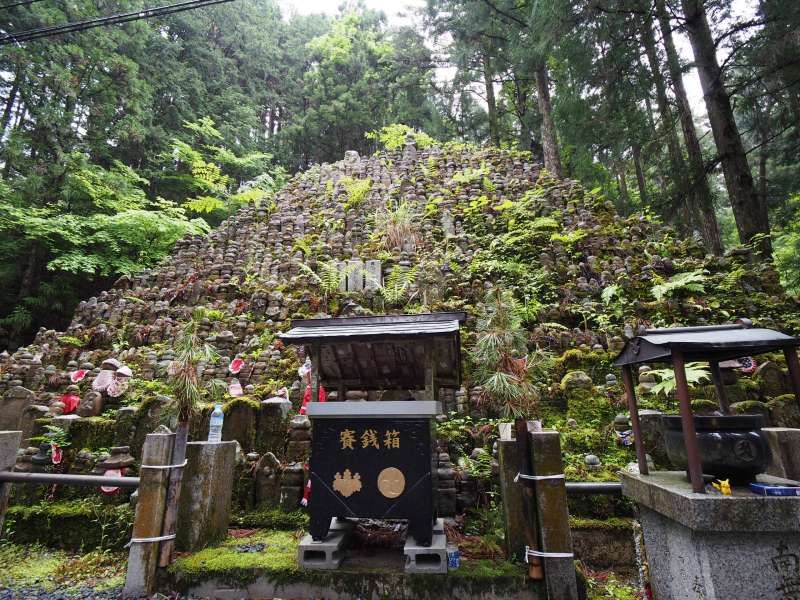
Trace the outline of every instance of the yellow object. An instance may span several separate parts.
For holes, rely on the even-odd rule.
[[[379,473],[377,486],[381,494],[388,498],[393,499],[399,497],[405,489],[405,477],[402,471],[394,467],[389,467],[384,469]]]
[[[361,491],[362,487],[361,477],[359,473],[353,475],[349,469],[345,469],[343,474],[336,472],[332,488],[337,491],[346,498],[357,492]]]
[[[717,489],[724,495],[728,496],[731,495],[731,487],[728,479],[724,480],[719,480],[719,483],[716,482],[712,482],[712,485]]]

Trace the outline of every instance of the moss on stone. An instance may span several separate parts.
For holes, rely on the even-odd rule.
[[[233,410],[241,406],[245,406],[255,411],[259,410],[261,405],[259,399],[248,396],[242,396],[240,397],[234,398],[223,405],[223,412],[227,415]]]
[[[45,502],[31,506],[12,506],[7,510],[4,526],[4,535],[13,542],[19,544],[39,544],[52,548],[71,550],[79,550],[95,548],[114,549],[122,548],[130,538],[134,515],[133,509],[128,504],[115,506],[101,503],[98,498],[83,499],[49,503]]]
[[[265,529],[293,531],[306,528],[308,524],[308,515],[300,510],[287,513],[278,508],[245,512],[233,515],[231,521],[232,526],[247,528],[261,528]]]
[[[69,431],[71,440],[72,447],[77,450],[82,449],[97,450],[103,448],[109,448],[114,445],[116,422],[114,419],[110,419],[99,416],[85,418],[75,421],[71,426]]]
[[[712,413],[720,409],[717,403],[713,401],[705,399],[696,399],[691,402],[692,411],[696,414],[705,414]]]
[[[571,529],[585,529],[610,531],[612,530],[630,532],[632,525],[632,519],[628,518],[613,517],[604,519],[598,519],[574,516],[570,516],[569,521]]]
[[[578,348],[573,348],[566,351],[554,360],[554,378],[563,378],[568,372],[578,370],[586,372],[593,380],[597,380],[606,374],[614,371],[612,364],[613,354],[603,350],[586,350]]]
[[[748,401],[737,402],[730,405],[731,412],[734,414],[764,414],[768,412],[769,407],[766,403],[759,401],[752,400]]]

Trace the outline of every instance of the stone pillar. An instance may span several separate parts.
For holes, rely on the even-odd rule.
[[[166,505],[167,488],[170,470],[166,469],[153,469],[141,468],[140,473],[140,482],[132,538],[137,539],[158,537],[162,535],[162,526]],[[154,594],[160,543],[156,542],[131,542],[123,596],[130,598],[137,598]],[[167,432],[147,434],[142,453],[142,466],[150,465],[157,466],[168,465],[171,457],[175,434]]]
[[[800,480],[800,429],[774,427],[776,428],[762,428],[762,432],[769,444],[772,455],[772,462],[767,472],[778,477],[794,480]]]
[[[523,510],[523,496],[522,487],[514,481],[519,468],[516,440],[498,440],[498,453],[499,457],[501,493],[504,509],[505,539],[506,549],[509,559],[522,562],[524,559],[526,542],[525,533],[525,522]]]
[[[178,551],[196,551],[225,538],[229,524],[234,474],[236,447],[236,441],[216,442],[199,441],[187,443],[187,464],[184,473],[178,513],[176,546]]]
[[[535,484],[537,519],[540,532],[541,550],[546,553],[564,554],[563,557],[543,557],[544,573],[548,600],[577,600],[578,596],[571,535],[559,434],[556,430],[530,432],[532,472],[536,477],[563,476],[550,479],[537,480]]]
[[[5,471],[10,471],[16,462],[17,452],[21,442],[22,436],[22,431],[0,431],[0,472]],[[10,492],[11,483],[0,483],[0,538],[1,536],[4,517]]]
[[[735,488],[732,496],[694,493],[683,471],[659,471],[643,476],[621,471],[623,493],[638,504],[654,598],[702,598],[706,600],[749,600],[757,598],[793,599],[798,597],[798,565],[800,554],[800,497],[763,497]]]

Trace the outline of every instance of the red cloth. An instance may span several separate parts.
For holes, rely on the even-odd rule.
[[[305,415],[307,405],[311,398],[311,386],[310,384],[306,386],[303,399],[299,413],[300,412],[301,415]],[[326,402],[327,394],[323,386],[319,386],[318,402]]]
[[[80,396],[73,394],[64,394],[60,397],[60,401],[64,404],[63,414],[69,414],[75,411],[79,404],[80,400]]]
[[[56,465],[61,464],[63,457],[63,452],[61,448],[58,444],[51,443],[51,459],[53,464]]]

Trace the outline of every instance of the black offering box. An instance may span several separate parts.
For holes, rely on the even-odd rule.
[[[440,403],[431,401],[385,401],[381,402],[345,402],[309,403],[307,413],[313,423],[313,436],[310,472],[312,491],[310,503],[310,532],[314,540],[325,540],[332,517],[348,518],[408,519],[408,530],[418,544],[426,546],[431,543],[434,518],[434,497],[437,455],[434,451],[433,419],[441,410]]]
[[[420,546],[431,544],[434,517],[434,498],[437,454],[434,450],[433,418],[441,412],[439,388],[457,389],[461,385],[460,360],[460,325],[467,316],[462,311],[425,314],[294,320],[290,330],[279,335],[284,342],[303,346],[312,363],[311,398],[317,399],[320,386],[336,393],[337,402],[309,402],[307,413],[312,422],[312,451],[310,460],[311,496],[309,501],[311,516],[310,533],[316,543],[325,540],[333,517],[409,519],[409,532]],[[366,392],[371,401],[345,401],[349,391],[357,391],[360,398]]]

